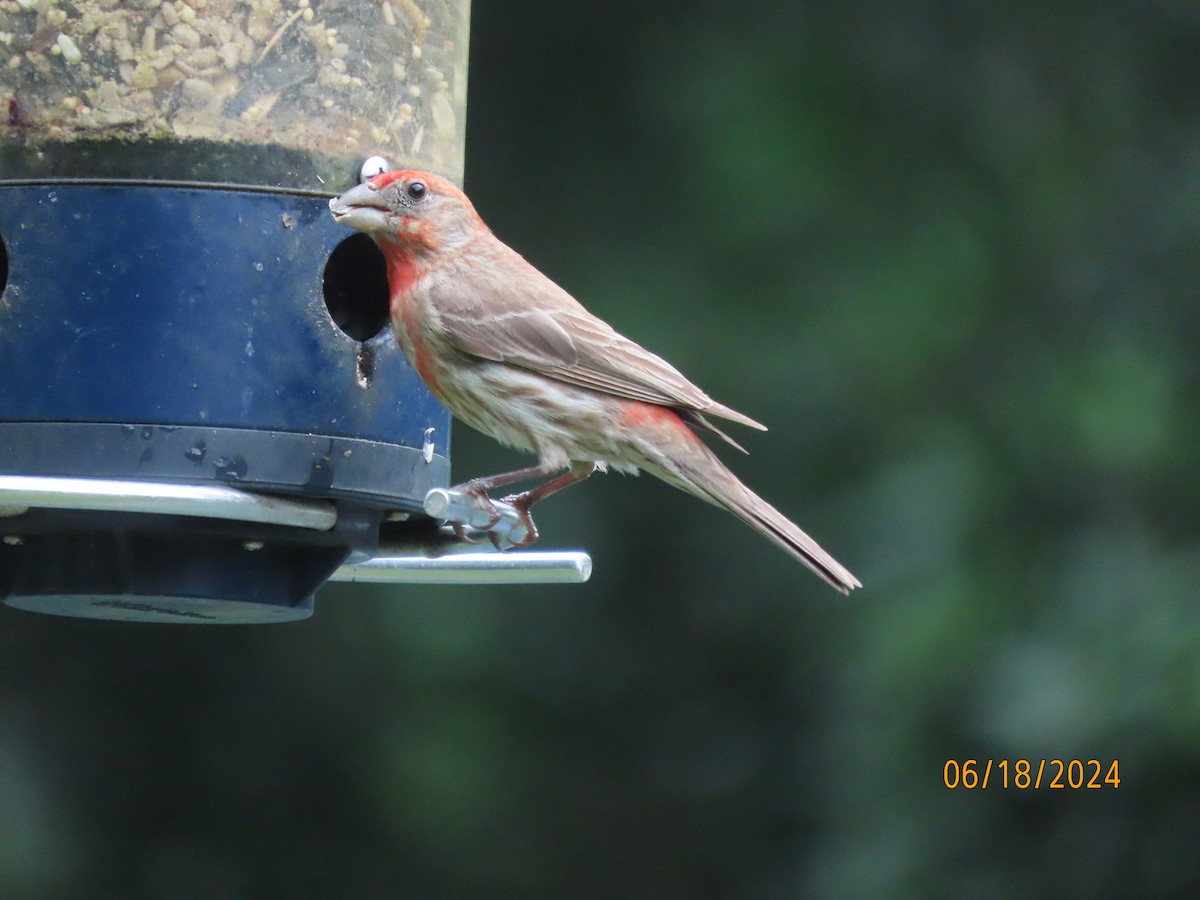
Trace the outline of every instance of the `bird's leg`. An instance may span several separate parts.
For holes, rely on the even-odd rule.
[[[488,516],[489,520],[483,530],[491,529],[500,519],[500,514],[494,507],[488,494],[489,490],[548,474],[540,465],[489,476],[473,478],[465,482],[452,486],[450,490],[460,491],[475,499],[478,505]],[[457,539],[469,543],[475,542],[468,536],[465,526],[461,523],[454,523],[453,528]]]
[[[546,475],[548,470],[540,466],[533,466],[494,475],[474,478],[454,486],[450,489],[462,491],[476,497],[482,495],[486,498],[487,492],[495,488]]]
[[[505,497],[502,501],[510,504],[517,509],[521,523],[525,526],[527,533],[524,539],[512,542],[513,548],[522,548],[530,546],[538,540],[539,534],[530,514],[529,510],[532,505],[565,488],[583,481],[590,477],[598,466],[592,462],[572,462],[569,470],[553,479],[527,491]],[[493,543],[498,545],[497,538],[493,535]]]

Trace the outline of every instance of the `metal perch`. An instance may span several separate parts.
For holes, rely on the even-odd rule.
[[[17,533],[19,517],[30,508],[71,509],[215,518],[326,531],[337,523],[337,507],[327,501],[283,498],[226,487],[94,479],[0,476],[0,522],[9,522],[8,529]],[[449,526],[430,533],[416,534],[399,542],[380,547],[378,555],[366,561],[345,564],[335,571],[329,581],[371,583],[582,583],[591,576],[591,558],[581,551],[548,552],[530,551],[503,553],[459,541]],[[425,511],[433,518],[462,525],[471,536],[495,535],[497,547],[510,547],[527,533],[515,508],[501,501],[492,501],[501,518],[487,529],[488,515],[475,498],[461,491],[439,488],[429,491],[424,502]]]

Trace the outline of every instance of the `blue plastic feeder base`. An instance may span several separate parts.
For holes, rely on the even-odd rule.
[[[419,524],[424,494],[449,480],[449,419],[404,359],[387,328],[387,291],[382,259],[367,239],[336,226],[320,196],[204,187],[109,183],[0,183],[0,474],[218,485],[335,502],[339,523],[327,532],[173,516],[38,509],[6,516],[0,500],[0,596],[11,606],[103,618],[190,622],[281,621],[310,615],[312,594],[347,557],[372,555],[385,511],[407,510]]]
[[[31,510],[20,524],[20,543],[0,544],[0,591],[5,591],[7,605],[26,610],[79,617],[191,624],[252,623],[292,621],[309,617],[313,612],[312,593],[349,556],[348,544],[369,541],[377,520],[363,510],[356,516],[339,516],[341,529],[315,542],[310,534],[297,537],[290,529],[263,527],[250,530],[243,523],[200,522],[169,516]],[[357,533],[346,526],[352,521],[358,526]],[[12,521],[0,528],[17,527]]]

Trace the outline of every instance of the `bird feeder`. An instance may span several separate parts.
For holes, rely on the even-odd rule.
[[[327,198],[382,162],[430,169],[462,181],[468,1],[179,0],[137,4],[82,0],[64,6],[15,0],[0,9],[0,257],[0,595],[13,607],[80,616],[177,622],[263,622],[310,616],[314,590],[327,580],[583,580],[589,564],[581,554],[464,554],[424,510],[452,519],[459,499],[448,493],[450,420],[400,354],[388,328],[388,294],[383,260],[368,237],[348,234],[328,217]],[[400,556],[381,555],[381,540],[407,549]]]

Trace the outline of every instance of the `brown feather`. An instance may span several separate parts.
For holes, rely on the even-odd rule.
[[[676,409],[680,416],[687,424],[718,437],[731,446],[743,453],[748,454],[747,450],[735,440],[697,411],[689,409]]]
[[[732,513],[791,555],[840,592],[846,594],[862,585],[860,581],[805,532],[736,478],[706,446],[697,441],[690,442],[676,442],[657,464],[648,460],[645,469],[667,482]]]
[[[472,249],[496,258],[497,268],[455,266],[448,260],[443,276],[427,283],[429,305],[436,311],[440,334],[460,351],[477,357],[516,366],[577,386],[625,398],[713,415],[764,431],[762,424],[712,399],[670,364],[619,333],[584,308],[573,297],[488,232],[481,232],[476,240],[488,245]],[[503,285],[493,284],[488,272],[500,270],[509,276]],[[520,293],[510,290],[515,282],[522,285]],[[513,277],[513,269],[521,269],[519,278]]]

